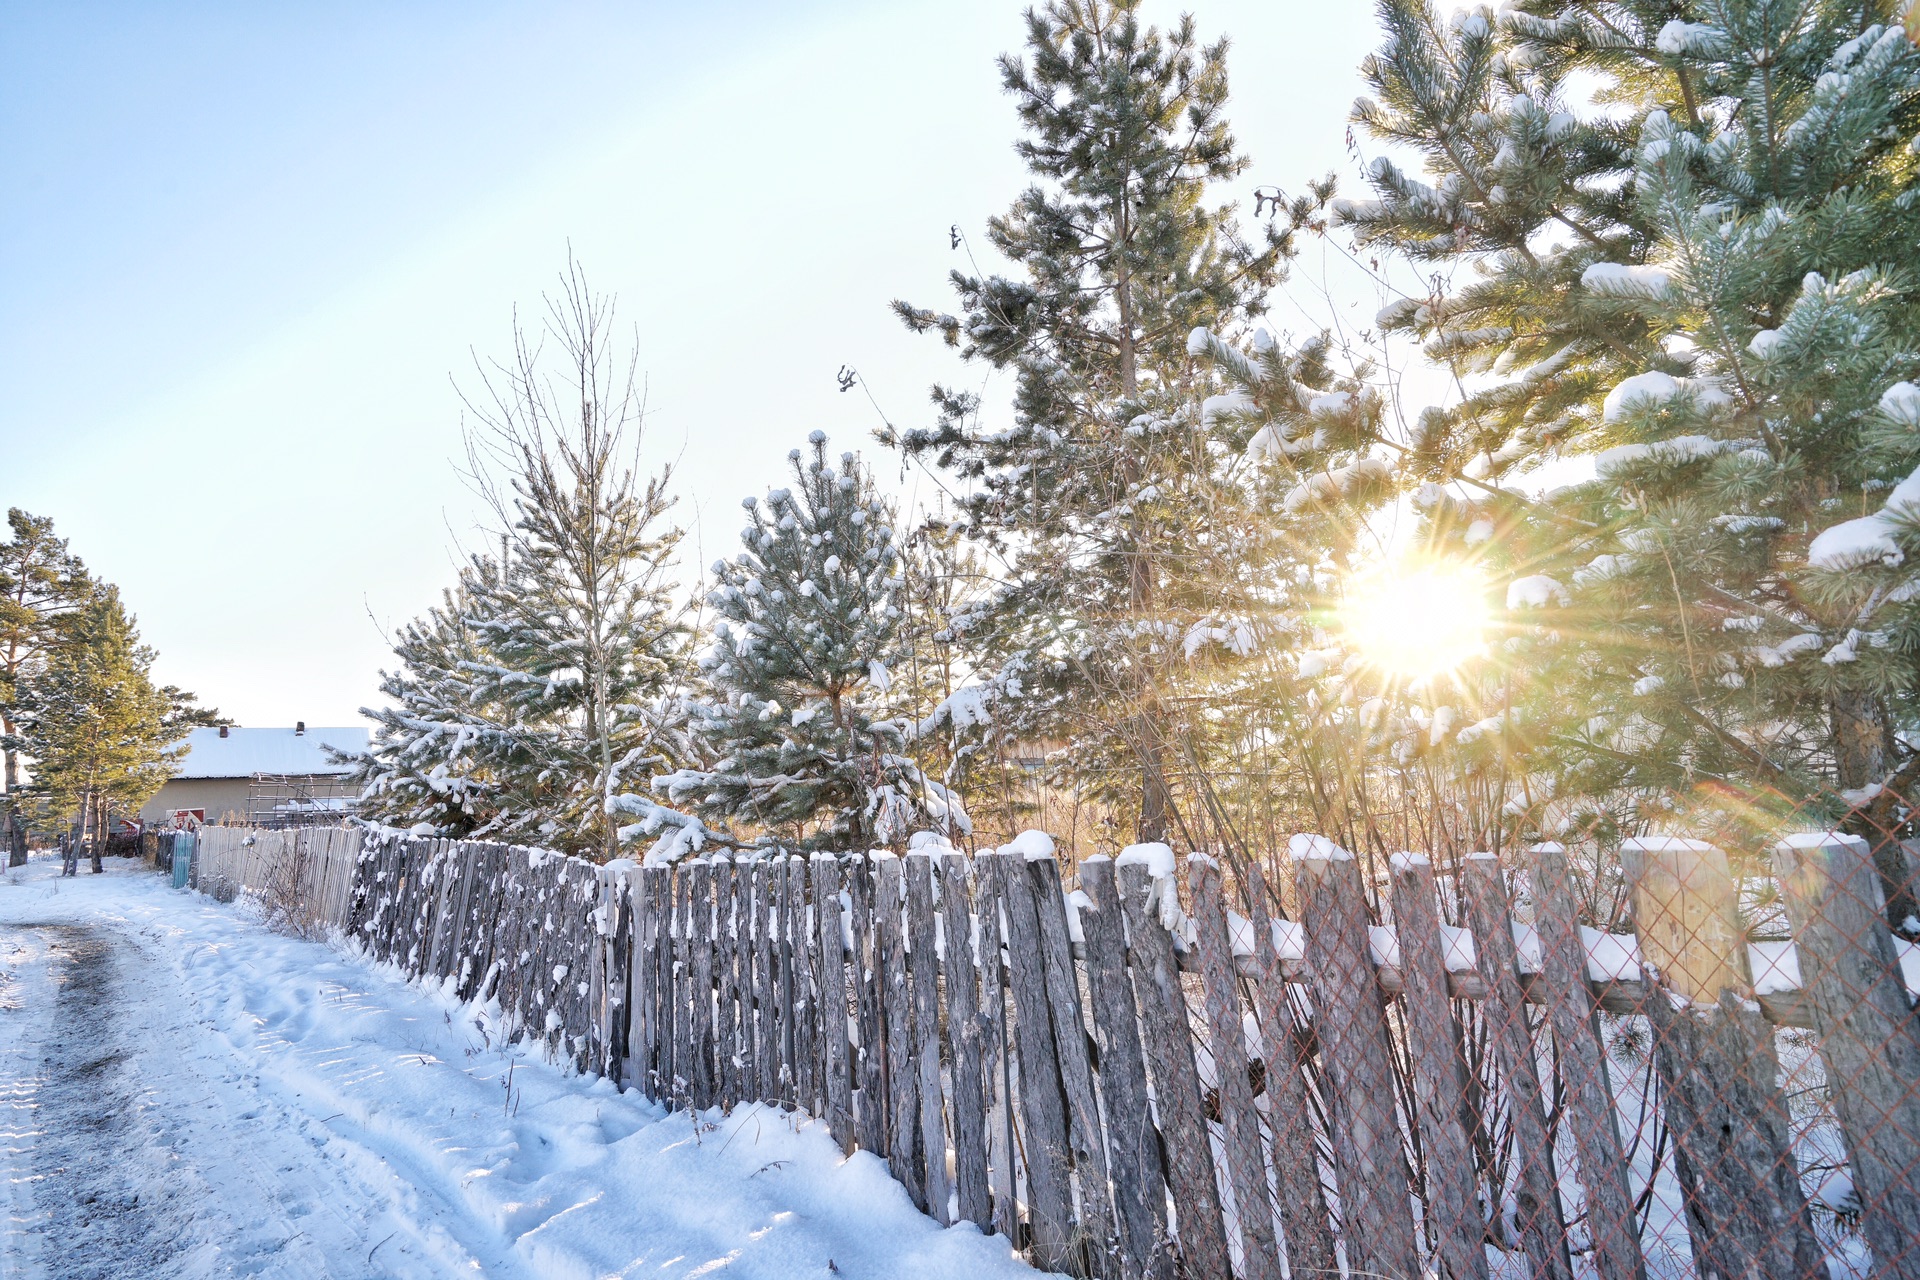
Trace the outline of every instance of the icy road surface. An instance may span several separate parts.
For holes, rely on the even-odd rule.
[[[203,1277],[663,1277],[969,1280],[1033,1275],[999,1240],[965,1226],[944,1230],[916,1212],[873,1155],[844,1160],[822,1129],[758,1108],[694,1122],[502,1046],[475,1012],[320,943],[289,939],[257,924],[249,909],[174,890],[137,864],[110,860],[108,874],[59,880],[57,860],[39,860],[0,875],[0,1210],[0,1278],[7,1280]]]

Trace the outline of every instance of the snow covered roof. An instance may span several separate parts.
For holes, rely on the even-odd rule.
[[[369,746],[369,731],[364,727],[351,727],[271,728],[230,728],[224,731],[216,728],[192,729],[185,740],[189,752],[180,760],[176,778],[245,778],[257,774],[315,775],[344,773],[346,769],[330,761],[324,748],[330,746],[341,751],[364,752]]]

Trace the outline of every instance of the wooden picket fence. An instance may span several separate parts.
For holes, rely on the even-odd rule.
[[[362,843],[360,830],[342,827],[319,827],[288,829],[210,826],[198,831],[190,884],[202,891],[224,898],[244,893],[261,901],[278,921],[300,932],[313,933],[347,929],[356,867]]]
[[[1630,842],[1623,860],[1636,931],[1601,935],[1580,922],[1574,885],[1591,871],[1551,844],[1506,861],[1473,856],[1443,868],[1403,855],[1378,879],[1326,841],[1296,842],[1282,886],[1194,858],[1180,881],[1158,857],[1086,858],[1069,894],[1054,858],[950,852],[693,859],[674,866],[601,865],[521,847],[358,833],[340,929],[375,958],[482,1002],[559,1059],[695,1112],[754,1104],[812,1116],[847,1150],[877,1154],[925,1213],[1006,1235],[1041,1268],[1099,1276],[1265,1280],[1284,1276],[1920,1276],[1920,1036],[1903,971],[1909,949],[1886,929],[1873,860],[1849,837],[1804,838],[1781,845],[1774,883],[1794,940],[1749,944],[1737,881],[1716,849],[1682,839]],[[1798,1093],[1811,1080],[1827,1103],[1812,1119]],[[1641,1066],[1621,1044],[1648,1043]]]

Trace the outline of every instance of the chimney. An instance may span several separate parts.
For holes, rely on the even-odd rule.
[[[297,721],[295,729],[296,736],[303,736],[306,730],[305,721]]]
[[[229,737],[229,731],[228,727],[223,725],[219,727],[219,737],[225,739]]]

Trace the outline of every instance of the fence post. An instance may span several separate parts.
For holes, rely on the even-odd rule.
[[[1351,854],[1322,838],[1297,838],[1296,873],[1302,918],[1314,926],[1307,930],[1309,969],[1318,1041],[1332,1102],[1335,1155],[1349,1268],[1381,1275],[1412,1276],[1419,1272],[1402,1140],[1395,1113],[1392,1066],[1383,1004],[1370,956],[1367,909],[1357,865]]]
[[[1832,834],[1790,837],[1775,848],[1774,865],[1795,932],[1802,981],[1819,1034],[1833,1109],[1846,1139],[1863,1230],[1879,1268],[1889,1275],[1920,1274],[1920,1096],[1920,1036],[1881,901],[1879,873],[1864,841],[1854,835]]]
[[[1825,1273],[1790,1149],[1788,1111],[1779,1087],[1773,1032],[1752,1002],[1744,935],[1737,914],[1734,886],[1724,853],[1700,841],[1653,836],[1629,840],[1622,847],[1622,863],[1633,889],[1635,926],[1652,982],[1644,1005],[1655,1034],[1655,1064],[1661,1078],[1694,1255],[1701,1268],[1729,1276],[1813,1276]]]
[[[1187,1009],[1172,939],[1158,912],[1159,895],[1176,891],[1172,875],[1156,880],[1148,865],[1130,860],[1125,852],[1115,865],[1143,1025],[1145,1055],[1152,1072],[1179,1232],[1180,1272],[1203,1280],[1231,1280],[1228,1245],[1195,1061]]]
[[[1400,950],[1404,1008],[1416,1106],[1426,1167],[1426,1202],[1436,1244],[1435,1260],[1452,1280],[1484,1280],[1489,1275],[1485,1243],[1486,1226],[1478,1200],[1478,1182],[1472,1150],[1462,1119],[1466,1106],[1464,1071],[1448,997],[1446,960],[1434,876],[1427,857],[1401,852],[1390,859],[1394,925]]]

